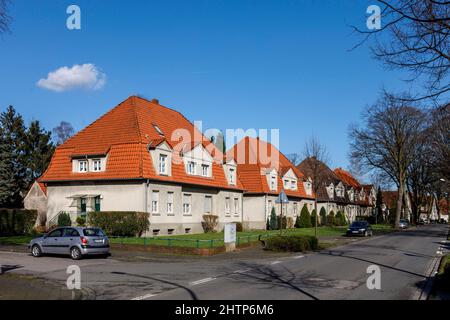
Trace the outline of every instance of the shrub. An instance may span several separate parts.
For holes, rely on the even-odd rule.
[[[0,236],[9,236],[31,234],[35,225],[37,219],[38,213],[36,210],[14,209],[0,209]]]
[[[86,222],[86,218],[81,216],[79,216],[76,218],[76,222],[78,226],[85,226]]]
[[[58,216],[57,223],[59,227],[70,226],[72,225],[72,222],[69,214],[65,212],[60,212]]]
[[[305,204],[302,209],[300,215],[299,228],[307,228],[312,227],[311,222],[311,217],[308,209],[306,205],[307,204]]]
[[[330,226],[334,226],[335,224],[335,216],[333,211],[330,211],[329,215],[327,217],[327,225]]]
[[[203,215],[203,217],[202,226],[205,233],[209,233],[216,232],[216,228],[218,224],[219,220],[219,217],[216,215],[210,214],[206,214],[208,215]]]
[[[270,218],[268,218],[266,224],[266,230],[270,230],[271,229],[270,226]]]
[[[107,235],[114,236],[140,236],[149,229],[150,224],[149,219],[149,214],[142,212],[128,212],[113,211],[109,212],[90,212],[88,215],[88,225],[101,228]]]
[[[314,208],[311,214],[311,226],[313,226],[314,227],[316,223],[316,211]]]
[[[243,230],[243,224],[240,222],[234,222],[236,225],[236,232],[242,232]]]
[[[316,250],[318,247],[318,241],[316,237],[310,236],[301,236],[297,235],[283,236],[278,235],[268,238],[266,242],[266,249],[274,251],[281,251],[302,252],[310,250]]]
[[[327,216],[326,211],[324,207],[323,206],[320,210],[320,224],[322,225],[326,225],[327,221]]]
[[[271,211],[270,222],[270,230],[277,230],[278,228],[278,220],[276,214],[274,206]]]
[[[345,226],[346,224],[346,219],[344,213],[342,211],[338,211],[335,218],[335,224],[338,226]]]
[[[296,228],[300,228],[300,216],[298,215],[297,214],[294,226]]]

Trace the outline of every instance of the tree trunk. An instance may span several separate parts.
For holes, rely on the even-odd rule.
[[[397,197],[397,204],[395,220],[395,226],[394,224],[395,229],[399,229],[400,218],[402,210],[403,201],[404,189],[404,183],[402,180],[399,185],[399,187]]]
[[[317,199],[316,197],[314,202],[315,212],[315,235],[317,238],[317,232],[318,218],[317,203]]]

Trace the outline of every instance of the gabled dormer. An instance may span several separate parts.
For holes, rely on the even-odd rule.
[[[189,175],[202,176],[200,177],[211,178],[212,176],[212,167],[214,159],[209,152],[205,149],[201,143],[198,143],[195,147],[188,151],[183,151],[182,156],[186,172]]]
[[[277,192],[278,190],[278,171],[274,168],[269,168],[265,170],[265,173],[267,181],[268,186],[270,191]]]
[[[283,188],[286,190],[297,190],[298,188],[298,178],[296,174],[294,172],[292,168],[289,168],[284,174],[282,178],[283,184]]]
[[[345,197],[345,187],[341,181],[336,185],[336,186],[335,190],[336,196],[341,198]]]
[[[312,196],[313,192],[312,187],[312,179],[309,177],[303,182],[305,191],[308,196]]]
[[[350,187],[347,192],[348,194],[349,200],[351,201],[355,201],[355,193],[354,189]]]
[[[173,150],[170,144],[164,139],[159,140],[151,141],[148,147],[151,156],[155,171],[157,175],[168,176],[172,176],[172,158]]]
[[[86,173],[98,173],[106,171],[107,157],[109,156],[101,154],[103,155],[76,155],[72,156],[72,172],[81,174]]]
[[[229,185],[235,186],[237,183],[237,164],[235,160],[234,159],[230,159],[223,164],[224,173]]]
[[[333,183],[330,183],[326,188],[328,196],[330,199],[334,199],[334,197],[335,187]]]

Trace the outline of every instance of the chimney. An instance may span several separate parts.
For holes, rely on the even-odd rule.
[[[159,104],[159,100],[155,98],[154,97],[151,101],[152,103]]]

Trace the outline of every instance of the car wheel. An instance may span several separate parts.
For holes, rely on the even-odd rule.
[[[31,250],[31,252],[33,256],[34,257],[38,257],[42,256],[42,252],[39,246],[38,245],[34,245]]]
[[[82,254],[79,248],[75,247],[72,247],[70,251],[70,254],[73,260],[80,260],[82,258]]]

